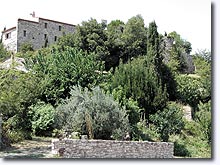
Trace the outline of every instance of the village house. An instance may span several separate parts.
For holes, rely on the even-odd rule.
[[[21,45],[26,44],[30,44],[32,45],[34,50],[39,49],[43,47],[46,47],[54,43],[58,40],[58,38],[66,34],[73,33],[75,29],[75,25],[47,19],[38,17],[35,17],[35,13],[33,12],[31,20],[22,19],[18,19],[17,24],[17,26],[7,29],[5,28],[2,32],[2,42],[6,49],[16,53],[20,51]]]

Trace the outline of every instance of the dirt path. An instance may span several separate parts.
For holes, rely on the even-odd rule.
[[[29,159],[44,158],[54,158],[54,155],[51,154],[51,138],[47,138],[35,137],[31,140],[26,140],[16,144],[13,144],[12,147],[6,149],[2,151],[0,151],[0,158],[4,158],[8,159],[15,158],[20,158],[24,159],[25,158]]]

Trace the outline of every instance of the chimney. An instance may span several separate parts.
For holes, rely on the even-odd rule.
[[[29,15],[32,15],[33,18],[35,18],[35,12],[33,11],[34,12]]]

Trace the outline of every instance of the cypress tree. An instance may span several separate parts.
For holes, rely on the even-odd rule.
[[[162,56],[160,52],[160,41],[159,34],[157,31],[157,26],[155,22],[156,21],[154,21],[149,24],[147,36],[147,55],[145,59],[147,76],[147,87],[146,92],[149,92],[148,97],[149,98],[144,100],[146,100],[145,116],[147,120],[148,123],[149,121],[149,114],[155,113],[157,110],[161,110],[162,109],[166,106],[167,98],[167,94],[166,87],[163,83],[163,76],[162,72],[163,68]]]
[[[162,68],[162,55],[160,53],[160,44],[159,33],[157,31],[157,26],[155,22],[156,21],[154,21],[149,24],[149,26],[147,36],[147,65],[154,65],[155,67],[155,71],[157,72],[158,76],[161,76]]]

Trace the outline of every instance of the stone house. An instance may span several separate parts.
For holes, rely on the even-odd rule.
[[[4,31],[2,31],[2,42],[7,50],[14,51],[12,52],[17,52],[19,51],[22,44],[24,44],[28,43],[32,45],[35,50],[40,48],[45,47],[54,43],[58,40],[58,38],[66,34],[73,33],[75,29],[75,25],[70,24],[48,19],[36,17],[32,17],[34,18],[31,20],[22,19],[18,19],[16,27],[13,27],[8,29],[4,29]]]

